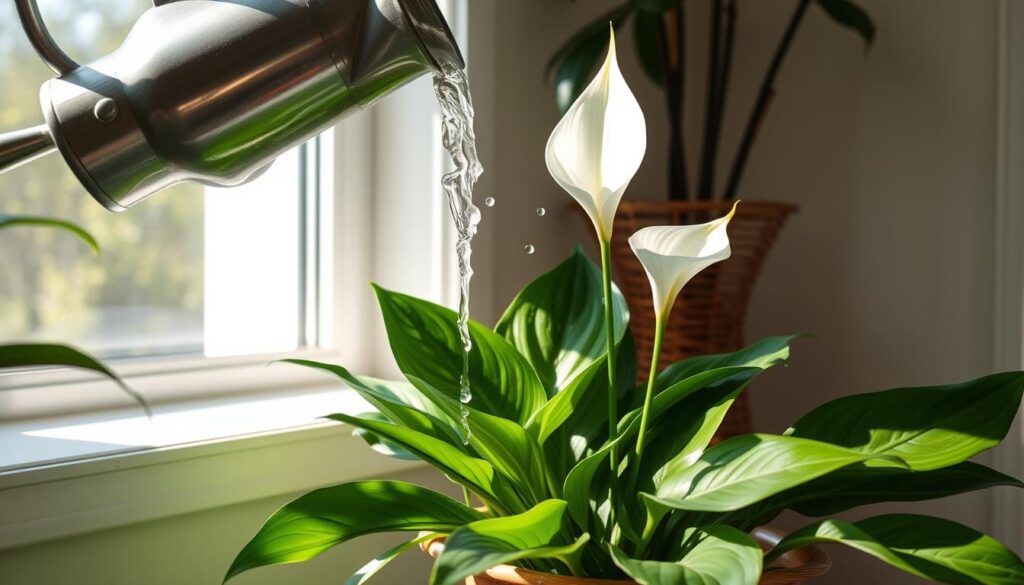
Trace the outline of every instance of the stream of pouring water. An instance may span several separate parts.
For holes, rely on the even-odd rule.
[[[460,292],[458,325],[459,333],[463,348],[463,361],[460,379],[461,422],[465,442],[470,438],[468,405],[473,398],[468,376],[472,341],[469,330],[469,290],[473,271],[471,265],[472,241],[481,217],[480,209],[472,202],[473,187],[483,171],[477,155],[475,134],[473,126],[474,112],[467,77],[462,69],[451,64],[443,64],[441,70],[434,75],[434,89],[442,111],[442,143],[454,164],[454,170],[443,177],[442,186],[447,195],[449,206],[457,231],[457,250]]]

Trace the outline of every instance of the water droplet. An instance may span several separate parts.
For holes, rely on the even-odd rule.
[[[535,248],[532,244],[528,244],[523,247],[526,253],[526,254],[531,255],[535,253]]]
[[[545,216],[546,214],[546,210],[544,207],[541,207],[537,208],[536,212],[538,216]]]
[[[486,197],[484,201],[484,204],[488,207],[493,207],[495,204],[495,199],[492,197]]]

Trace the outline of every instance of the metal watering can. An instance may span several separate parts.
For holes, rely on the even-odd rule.
[[[107,209],[119,212],[174,184],[189,180],[220,187],[240,185],[260,175],[279,154],[324,130],[348,113],[367,105],[426,72],[465,65],[450,30],[434,0],[157,0],[136,22],[120,49],[86,66],[75,63],[54,42],[41,19],[36,0],[15,0],[21,22],[36,52],[57,75],[41,87],[41,105],[46,124],[0,135],[0,172],[58,149],[83,186]]]

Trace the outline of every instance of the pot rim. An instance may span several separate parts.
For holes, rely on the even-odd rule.
[[[760,583],[794,583],[824,575],[831,567],[831,559],[823,550],[816,546],[806,546],[786,552],[764,569]],[[637,585],[633,580],[613,580],[576,577],[558,576],[507,565],[498,565],[482,573],[491,578],[510,585]],[[764,551],[770,550],[786,535],[783,531],[767,526],[754,528],[752,534]],[[421,549],[435,559],[443,552],[446,538],[443,534],[419,544]]]

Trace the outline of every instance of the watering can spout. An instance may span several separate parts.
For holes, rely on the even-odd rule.
[[[55,150],[55,144],[47,126],[42,125],[34,127],[0,134],[0,172],[4,172],[36,159]]]
[[[110,210],[121,211],[170,186],[187,181],[224,187],[241,184],[257,176],[280,154],[327,129],[345,115],[366,106],[418,76],[465,64],[451,32],[434,0],[160,0],[142,14],[119,49],[91,63],[78,65],[59,48],[47,31],[34,0],[15,0],[21,23],[38,55],[58,75],[40,88],[44,126],[0,135],[0,172],[55,149],[94,198]]]

